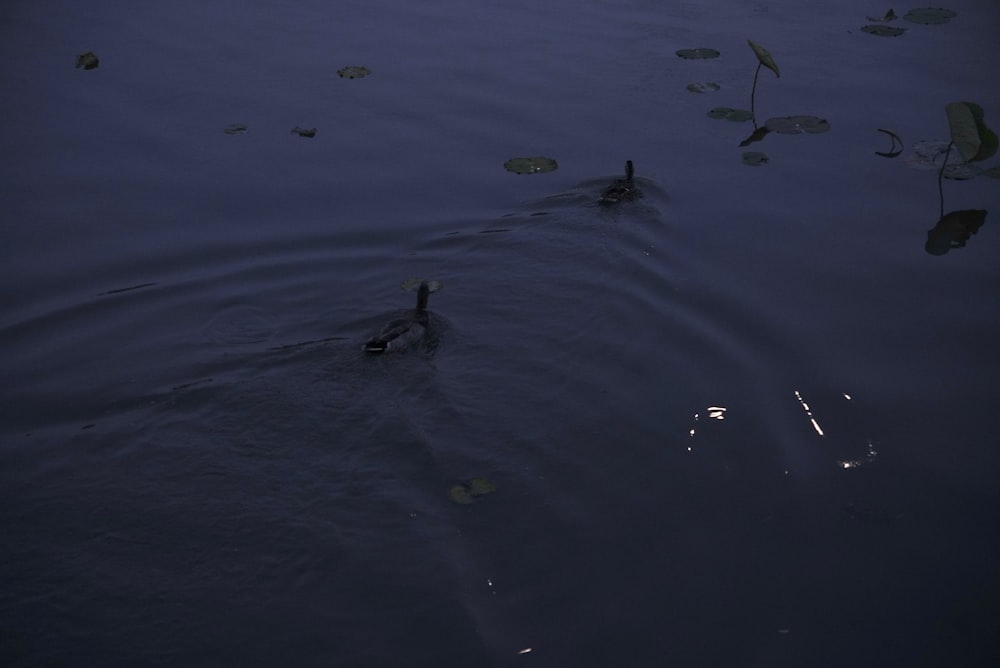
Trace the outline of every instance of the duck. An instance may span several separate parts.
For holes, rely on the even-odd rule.
[[[435,292],[441,288],[441,282],[421,279],[409,279],[400,286],[405,290],[412,290],[415,285],[417,289],[416,307],[404,317],[392,320],[385,325],[376,335],[364,344],[363,349],[366,353],[378,354],[402,351],[421,341],[426,334],[429,324],[427,305],[430,292]]]
[[[639,191],[634,182],[634,166],[632,160],[627,160],[625,164],[625,179],[615,179],[603,192],[599,201],[602,204],[615,204],[621,201],[632,199],[638,195]]]

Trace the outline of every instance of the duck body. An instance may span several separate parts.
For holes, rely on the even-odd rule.
[[[421,281],[418,290],[416,307],[404,317],[390,321],[372,338],[362,346],[365,352],[376,354],[401,351],[417,344],[424,338],[427,332],[429,321],[427,306],[428,297],[432,290],[430,284],[426,281]]]
[[[640,192],[634,182],[634,167],[632,161],[628,160],[625,166],[625,178],[621,179],[615,179],[603,192],[599,200],[599,204],[608,205],[617,204],[619,202],[632,199],[638,196]]]

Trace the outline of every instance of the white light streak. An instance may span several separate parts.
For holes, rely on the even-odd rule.
[[[815,430],[820,436],[824,436],[824,432],[814,418],[809,407],[797,389],[794,393],[810,420]]]

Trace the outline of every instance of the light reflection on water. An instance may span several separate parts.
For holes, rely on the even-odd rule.
[[[325,6],[156,9],[84,17],[73,8],[53,18],[67,46],[37,42],[52,26],[25,6],[5,50],[13,67],[5,98],[22,100],[5,132],[4,196],[11,216],[1,266],[4,438],[0,630],[42,663],[408,665],[539,661],[567,665],[802,665],[867,657],[881,665],[908,665],[950,607],[989,577],[997,540],[980,528],[996,522],[993,404],[996,256],[989,223],[967,247],[934,259],[921,249],[938,204],[929,175],[873,155],[887,121],[906,139],[943,133],[942,103],[971,95],[995,118],[1000,101],[969,63],[950,79],[932,71],[919,40],[962,40],[956,63],[994,38],[969,23],[912,33],[893,44],[849,33],[872,7],[818,7],[814,13],[724,3],[674,8],[640,2],[615,6],[447,7],[354,7],[333,16]],[[753,61],[743,33],[750,28],[781,62],[783,77],[759,91],[758,104],[785,113],[821,113],[832,122],[827,135],[767,138],[771,163],[753,171],[738,162],[743,128],[706,118],[703,107],[744,103]],[[443,281],[430,303],[436,345],[392,357],[364,356],[360,344],[410,302],[398,284],[415,275]],[[596,200],[627,158],[635,161],[642,199],[609,209]],[[947,186],[956,205],[997,209],[996,190],[982,179]],[[468,507],[450,503],[449,486],[481,475],[499,489]],[[509,157],[537,154],[559,159],[556,172],[519,177],[502,170]],[[681,62],[676,47],[719,46],[719,63]],[[723,85],[710,103],[684,87],[708,76]],[[73,71],[73,49],[100,52],[98,70]],[[348,63],[371,66],[372,76],[343,82],[334,72]],[[901,67],[922,84],[886,90]],[[294,125],[319,128],[313,140],[289,135]],[[137,19],[157,49],[137,48]],[[221,131],[234,121],[249,125],[245,136]],[[987,10],[966,2],[959,17]]]

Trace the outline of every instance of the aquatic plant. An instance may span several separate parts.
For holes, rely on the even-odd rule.
[[[91,70],[97,68],[99,65],[99,59],[91,50],[85,53],[79,54],[76,59],[76,68],[82,68],[86,70]]]
[[[338,75],[342,78],[356,79],[363,78],[371,73],[370,69],[364,66],[347,66],[337,71]]]
[[[754,127],[757,128],[755,113],[755,94],[759,73],[762,67],[766,67],[774,72],[777,78],[780,78],[780,70],[773,58],[768,50],[753,41],[748,39],[748,43],[750,47],[754,52],[759,62],[755,72],[751,93],[751,117],[754,123]]]
[[[507,160],[504,164],[504,168],[508,171],[517,174],[528,174],[543,173],[555,171],[558,167],[558,162],[554,159],[542,156],[536,156],[532,157],[517,157]]]

